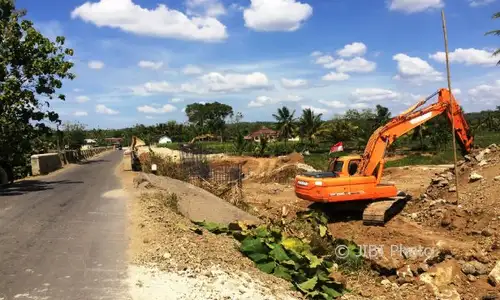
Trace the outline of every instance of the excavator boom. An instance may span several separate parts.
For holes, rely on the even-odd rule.
[[[376,175],[375,172],[383,164],[383,160],[387,147],[393,143],[398,138],[424,123],[444,113],[445,112],[450,124],[454,124],[456,138],[462,149],[462,153],[468,153],[472,150],[473,138],[470,134],[469,126],[461,108],[457,103],[452,94],[446,89],[441,89],[415,105],[406,111],[391,120],[386,124],[375,131],[370,138],[365,149],[358,171],[360,175],[365,176]],[[419,108],[436,95],[438,95],[438,102],[421,109],[417,110]]]

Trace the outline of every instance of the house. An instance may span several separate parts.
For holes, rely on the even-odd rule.
[[[160,138],[158,142],[159,145],[164,144],[172,143],[172,142],[171,138],[167,136],[164,136]]]
[[[267,128],[265,126],[260,129],[244,137],[246,141],[247,140],[252,140],[256,142],[260,142],[260,137],[262,136],[266,137],[269,141],[273,141],[277,139],[279,135],[279,132],[275,130]]]
[[[122,143],[123,139],[124,138],[105,138],[105,141],[110,144],[117,145]]]

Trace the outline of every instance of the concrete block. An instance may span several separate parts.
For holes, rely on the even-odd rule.
[[[49,153],[47,154],[42,154],[32,155],[31,158],[32,175],[37,176],[35,175],[47,174],[56,170],[61,169],[62,165],[61,159],[57,153]]]

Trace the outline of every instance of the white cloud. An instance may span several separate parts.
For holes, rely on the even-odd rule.
[[[460,95],[462,93],[460,89],[456,88],[454,89],[452,89],[452,93],[456,96],[456,95]]]
[[[76,98],[76,102],[80,103],[84,103],[89,101],[91,99],[87,96],[86,96],[80,95],[82,96],[77,96]]]
[[[297,0],[251,0],[251,5],[244,10],[244,18],[246,27],[259,31],[295,31],[312,15],[313,9],[309,4],[296,1]]]
[[[87,116],[89,114],[85,111],[76,111],[72,114],[77,117]]]
[[[344,57],[363,56],[366,53],[367,49],[366,45],[364,43],[360,42],[354,42],[354,43],[346,45],[341,49],[338,50],[337,53],[339,56]]]
[[[152,116],[145,116],[147,120],[148,119],[154,119],[154,117]]]
[[[105,114],[112,115],[119,114],[119,112],[115,110],[109,108],[102,104],[98,104],[97,106],[96,104],[96,112],[100,114]]]
[[[182,102],[185,100],[178,98],[172,98],[170,101],[173,103],[177,103]]]
[[[336,69],[340,73],[368,73],[374,71],[376,68],[376,63],[365,59],[360,57],[356,57],[350,60],[338,59],[324,65],[325,68],[330,69]]]
[[[389,5],[389,10],[397,11],[401,11],[407,13],[415,13],[444,7],[444,3],[443,0],[390,0]]]
[[[223,40],[227,38],[226,26],[213,17],[207,16],[197,16],[189,17],[185,14],[177,10],[171,9],[164,4],[160,4],[154,9],[143,8],[129,0],[101,0],[97,3],[87,2],[76,8],[72,11],[71,15],[72,19],[79,18],[87,22],[92,23],[99,27],[108,27],[121,29],[121,30],[139,35],[186,40],[205,41],[210,42]]]
[[[83,90],[78,88],[74,88],[73,91],[76,93],[82,92]]]
[[[143,68],[147,68],[151,69],[156,70],[160,69],[163,65],[164,63],[160,61],[156,62],[152,61],[140,61],[138,64],[139,67]]]
[[[89,61],[88,66],[89,68],[94,69],[102,69],[104,67],[104,63],[101,61],[93,60],[95,61]]]
[[[359,103],[350,104],[349,107],[353,109],[366,109],[370,107],[370,105],[367,105],[369,104],[363,102],[359,102]]]
[[[237,91],[253,89],[267,89],[271,87],[271,86],[267,77],[264,73],[258,72],[254,72],[249,74],[231,73],[223,74],[216,72],[211,72],[201,77],[201,80],[207,89],[212,92],[222,92]]]
[[[493,51],[489,51],[471,48],[465,49],[459,48],[454,51],[449,53],[449,61],[452,63],[461,63],[467,65],[472,65],[495,66],[497,63],[498,58],[493,56]],[[437,62],[446,63],[446,56],[445,52],[437,52],[434,54],[428,56]]]
[[[201,74],[203,70],[199,67],[194,65],[188,65],[183,68],[182,72],[187,75],[192,75]]]
[[[310,54],[313,58],[314,57],[321,56],[323,53],[319,51],[315,51]]]
[[[170,104],[166,104],[161,107],[158,108],[151,106],[146,105],[137,107],[137,111],[144,113],[160,114],[172,112],[177,110],[178,109],[174,106]]]
[[[249,102],[248,107],[261,107],[267,105],[280,103],[287,102],[298,102],[304,99],[302,97],[298,95],[288,95],[281,98],[273,98],[266,96],[260,96],[256,98],[256,99]]]
[[[318,102],[326,106],[333,108],[344,108],[348,106],[344,103],[340,101],[334,100],[333,101],[319,100]]]
[[[361,89],[357,89],[351,94],[355,101],[360,102],[371,102],[380,101],[395,100],[399,98],[400,94],[396,92],[390,90],[377,88],[363,88]]]
[[[187,14],[190,15],[199,15],[211,17],[215,17],[226,14],[226,10],[223,4],[218,0],[186,0]]]
[[[298,102],[304,99],[302,98],[304,97],[297,95],[288,95],[282,99],[281,102]]]
[[[304,79],[292,79],[282,78],[281,81],[282,86],[288,89],[303,88],[308,86],[308,81]]]
[[[344,73],[330,72],[322,77],[322,80],[327,81],[343,81],[349,79],[350,77],[349,75]]]
[[[319,108],[311,106],[306,105],[302,105],[301,107],[304,111],[306,109],[310,109],[316,114],[324,114],[328,113],[328,110],[323,108]]]
[[[317,57],[317,58],[315,62],[316,64],[320,64],[323,65],[331,63],[335,60],[332,56],[328,55],[324,55]]]
[[[475,87],[469,90],[468,93],[472,101],[479,102],[483,102],[487,104],[491,104],[500,105],[500,80],[495,80],[497,81],[490,85],[486,84],[483,84]]]
[[[249,102],[248,107],[261,107],[270,104],[274,103],[273,99],[269,97],[265,96],[260,96],[256,98],[256,99]]]
[[[164,81],[159,81],[161,82],[147,82],[140,86],[131,87],[131,89],[135,95],[146,96],[154,94],[160,94],[177,92],[177,89],[168,82]]]
[[[487,5],[495,2],[497,0],[469,0],[469,5],[472,7],[477,7]]]
[[[427,62],[417,57],[411,57],[405,54],[400,53],[393,56],[393,60],[397,61],[398,67],[398,74],[394,78],[396,79],[407,80],[413,83],[420,84],[425,81],[440,81],[444,80],[443,74],[437,71]]]
[[[247,74],[237,73],[228,73],[224,74],[216,72],[211,72],[200,77],[197,81],[178,85],[174,85],[166,81],[151,82],[147,82],[141,85],[132,87],[130,88],[133,94],[141,96],[147,96],[157,94],[182,93],[207,94],[208,93],[218,93],[237,92],[247,90],[269,89],[273,87],[264,73],[256,72]]]

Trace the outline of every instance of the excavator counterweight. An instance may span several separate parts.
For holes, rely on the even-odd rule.
[[[444,113],[447,117],[450,123],[454,125],[456,138],[462,150],[462,154],[470,153],[473,145],[473,138],[462,110],[450,92],[446,89],[441,89],[432,95],[420,101],[376,130],[369,139],[362,156],[347,156],[339,157],[332,161],[327,172],[314,172],[296,176],[295,181],[295,193],[299,198],[313,202],[327,203],[361,201],[371,201],[364,211],[363,218],[366,224],[384,224],[391,214],[402,202],[408,200],[408,196],[398,191],[395,185],[381,183],[384,167],[386,150],[396,139],[428,121]],[[437,95],[438,95],[438,102],[422,108],[422,106]]]

